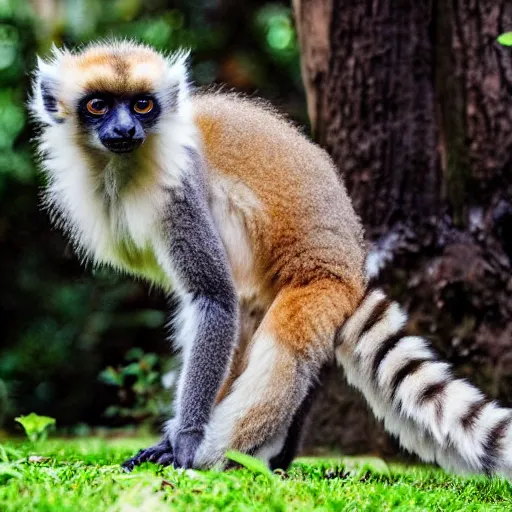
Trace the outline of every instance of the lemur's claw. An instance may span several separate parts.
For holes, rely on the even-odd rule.
[[[173,465],[175,458],[173,453],[164,453],[164,454],[160,456],[156,463],[165,466]]]
[[[166,439],[156,445],[146,449],[141,450],[133,457],[127,460],[121,464],[122,469],[127,472],[131,472],[135,466],[139,465],[145,462],[151,462],[166,466],[170,465],[174,463],[174,457],[171,445]]]

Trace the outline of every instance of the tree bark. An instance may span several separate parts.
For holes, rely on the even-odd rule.
[[[412,331],[429,335],[442,353],[456,364],[457,368],[492,395],[510,403],[512,375],[512,101],[512,51],[495,43],[497,35],[512,28],[512,4],[507,0],[395,0],[293,0],[293,4],[302,55],[302,70],[313,134],[334,158],[373,244],[368,266],[376,283],[410,310]],[[309,439],[322,440],[347,452],[389,452],[396,448],[374,425],[361,403],[332,373],[317,403]],[[350,425],[339,420],[350,411]]]

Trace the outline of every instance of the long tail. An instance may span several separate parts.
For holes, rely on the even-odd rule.
[[[361,391],[378,418],[383,420],[386,430],[398,437],[402,446],[428,462],[436,462],[446,470],[463,473],[479,473],[512,475],[512,410],[501,407],[468,382],[453,376],[451,364],[439,360],[427,339],[405,335],[406,316],[397,304],[387,299],[382,291],[374,290],[367,294],[360,306],[343,327],[336,352],[337,359],[344,369],[348,382]]]

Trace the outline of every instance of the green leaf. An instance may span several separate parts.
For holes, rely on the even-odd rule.
[[[144,355],[145,356],[141,359],[141,363],[145,363],[149,369],[155,366],[158,362],[158,357],[156,354],[152,353],[148,353]]]
[[[253,472],[268,476],[273,476],[273,474],[267,466],[260,460],[254,457],[235,451],[231,450],[226,453],[226,457],[231,460],[243,466]]]
[[[497,39],[497,41],[501,44],[505,46],[512,46],[512,32],[506,32],[508,33],[501,34]]]
[[[12,478],[21,478],[23,477],[22,473],[18,471],[14,468],[12,464],[0,463],[0,484],[3,484],[8,480]]]
[[[144,351],[139,347],[134,347],[127,351],[125,358],[128,361],[132,361],[139,360],[143,357],[144,353]]]
[[[143,373],[143,371],[139,362],[135,362],[127,365],[121,369],[122,374],[125,375],[136,375],[136,376],[142,373]]]
[[[7,447],[1,444],[0,445],[0,463],[7,463],[10,461],[21,458],[21,453],[15,450],[11,447]]]
[[[53,418],[45,416],[40,416],[34,413],[32,413],[26,416],[22,416],[15,418],[15,421],[22,425],[28,438],[32,441],[36,440],[44,435],[49,427],[56,424],[56,420]]]
[[[108,417],[115,417],[115,416],[120,414],[121,409],[119,406],[114,405],[107,407],[107,408],[104,413],[105,416]]]
[[[121,387],[123,384],[123,376],[112,367],[110,366],[105,369],[105,370],[101,372],[99,376],[100,380],[107,384]]]

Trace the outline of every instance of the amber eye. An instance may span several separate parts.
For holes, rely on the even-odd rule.
[[[141,98],[143,99],[139,99],[134,103],[133,108],[136,113],[141,114],[148,114],[153,108],[154,104],[152,100],[145,98]]]
[[[101,116],[99,115],[104,115],[107,111],[108,110],[108,106],[105,100],[99,98],[95,98],[90,100],[87,104],[87,108],[88,112],[94,115]]]

